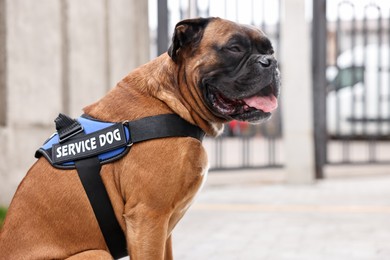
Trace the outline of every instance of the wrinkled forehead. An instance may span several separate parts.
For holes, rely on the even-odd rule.
[[[264,33],[258,28],[254,26],[238,24],[227,20],[217,19],[210,22],[206,28],[204,34],[204,39],[210,43],[205,43],[209,45],[212,43],[219,45],[225,45],[235,41],[239,44],[250,45],[254,46],[259,45],[268,49],[272,49],[271,43]]]

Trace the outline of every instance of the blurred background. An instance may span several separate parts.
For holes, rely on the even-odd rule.
[[[0,0],[0,205],[7,206],[25,173],[34,161],[34,152],[54,130],[53,120],[60,112],[76,117],[80,115],[83,107],[97,100],[133,69],[166,51],[176,22],[186,18],[216,16],[259,27],[269,36],[275,48],[282,75],[282,95],[279,109],[266,124],[254,125],[234,121],[226,125],[224,134],[216,139],[207,138],[204,142],[209,154],[211,186],[232,185],[245,182],[291,184],[310,184],[314,190],[319,181],[342,175],[345,179],[355,175],[374,176],[390,176],[390,1],[384,0],[151,0],[34,0]],[[388,197],[382,210],[377,213],[390,214]],[[261,259],[248,257],[230,259]],[[377,259],[368,257],[355,259]]]

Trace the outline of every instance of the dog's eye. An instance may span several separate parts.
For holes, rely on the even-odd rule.
[[[232,45],[232,46],[227,47],[228,50],[232,52],[241,52],[242,50],[240,46],[236,45]]]

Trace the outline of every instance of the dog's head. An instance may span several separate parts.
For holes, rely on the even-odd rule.
[[[218,18],[201,18],[181,21],[176,26],[171,46],[168,51],[169,55],[176,64],[185,71],[186,77],[190,77],[196,84],[198,92],[204,103],[214,115],[225,120],[237,120],[257,123],[269,118],[273,110],[277,107],[280,83],[277,62],[273,55],[274,51],[270,41],[261,30],[253,26],[242,25]]]

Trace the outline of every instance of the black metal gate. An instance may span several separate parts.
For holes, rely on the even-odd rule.
[[[156,47],[157,51],[156,55],[165,52],[168,46],[168,41],[176,23],[180,20],[195,17],[204,17],[215,16],[247,24],[251,24],[259,27],[270,37],[276,51],[279,49],[280,4],[280,0],[169,0],[158,0],[158,24],[154,33]],[[248,123],[233,122],[225,126],[225,133],[220,137],[216,139],[208,138],[204,141],[205,146],[208,151],[211,170],[221,170],[244,169],[268,167],[281,167],[283,163],[281,124],[280,112],[274,114],[272,119],[266,123],[260,126],[249,125]]]
[[[323,177],[322,168],[326,164],[390,163],[390,12],[390,1],[355,0],[314,0],[313,5],[313,92],[317,178]],[[175,23],[179,20],[191,17],[204,16],[217,16],[244,23],[250,23],[263,29],[273,41],[277,51],[279,47],[280,1],[267,0],[158,0],[158,25],[154,34],[157,54],[166,50]],[[228,125],[226,133],[218,139],[207,139],[205,143],[209,151],[212,169],[232,169],[243,168],[278,167],[284,164],[280,114],[276,114],[271,122],[256,127],[235,123]]]
[[[388,1],[356,1],[348,0],[332,1],[320,0],[326,5],[326,17],[327,29],[324,35],[315,34],[316,27],[321,27],[321,22],[314,27],[314,36],[318,39],[326,40],[327,50],[324,58],[314,59],[314,67],[320,67],[325,58],[327,66],[324,75],[324,89],[315,86],[315,93],[320,95],[314,97],[314,103],[322,101],[318,99],[326,98],[325,110],[317,113],[323,113],[323,123],[317,121],[317,150],[317,160],[330,164],[388,163],[390,163],[390,44],[390,5]],[[321,133],[321,125],[326,127],[325,137]],[[319,8],[313,10],[317,12],[325,11]],[[318,55],[313,52],[313,56]]]

